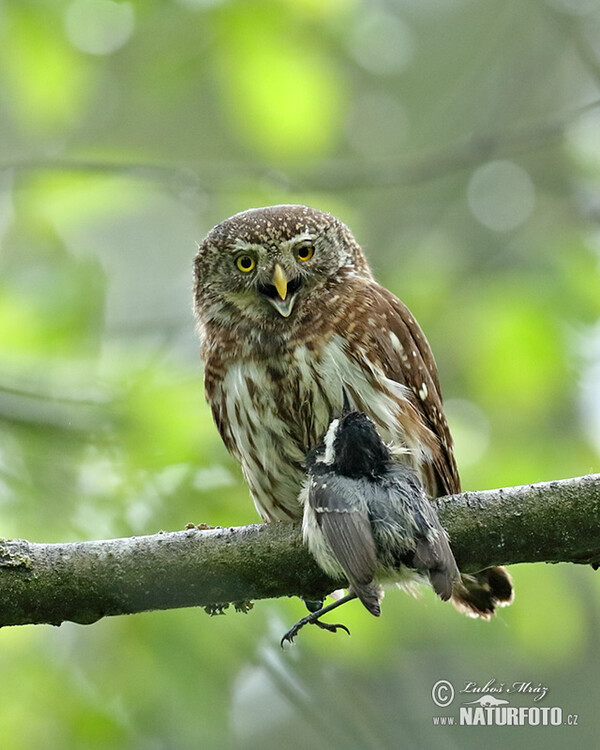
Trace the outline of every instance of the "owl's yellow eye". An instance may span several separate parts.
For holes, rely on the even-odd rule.
[[[304,245],[297,250],[297,258],[301,261],[305,262],[309,260],[313,257],[314,253],[314,247],[311,245]]]
[[[235,262],[238,269],[244,273],[248,273],[254,269],[256,265],[256,261],[250,256],[244,255],[238,257]]]

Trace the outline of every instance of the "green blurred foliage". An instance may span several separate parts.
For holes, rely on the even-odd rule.
[[[484,488],[580,475],[600,468],[600,94],[600,11],[586,0],[404,0],[370,3],[365,0],[186,0],[155,2],[5,0],[0,5],[0,528],[2,536],[44,541],[100,538],[182,528],[188,521],[227,525],[257,521],[238,468],[222,447],[203,398],[201,372],[191,307],[191,266],[195,245],[215,222],[249,206],[298,201],[331,211],[351,225],[381,280],[409,304],[431,340],[438,362],[465,488]],[[130,748],[295,747],[396,748],[505,747],[507,730],[432,727],[431,687],[438,679],[545,683],[551,688],[546,703],[580,715],[580,727],[513,729],[523,747],[596,746],[599,602],[597,573],[568,566],[514,566],[517,601],[489,624],[462,618],[427,592],[417,600],[390,589],[379,621],[354,602],[342,611],[353,637],[305,631],[294,648],[281,652],[278,638],[303,611],[299,601],[259,602],[251,613],[210,618],[196,610],[155,613],[79,626],[20,628],[0,632],[0,667],[6,688],[0,706],[1,739],[8,748]]]

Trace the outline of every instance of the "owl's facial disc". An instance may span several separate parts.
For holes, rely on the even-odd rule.
[[[279,264],[275,264],[271,284],[262,284],[258,286],[259,291],[273,306],[282,317],[286,318],[290,316],[302,281],[300,277],[289,279]]]

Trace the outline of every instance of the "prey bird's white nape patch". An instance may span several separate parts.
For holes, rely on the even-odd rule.
[[[334,450],[334,444],[339,424],[339,419],[334,419],[331,423],[324,439],[325,449],[324,457],[316,459],[327,465],[332,465],[335,459]]]

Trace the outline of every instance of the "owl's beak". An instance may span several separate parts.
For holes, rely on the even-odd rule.
[[[280,265],[276,263],[274,270],[272,280],[281,300],[285,300],[287,295],[288,279]]]
[[[290,317],[296,297],[296,293],[300,285],[300,280],[294,280],[290,281],[280,265],[276,264],[273,271],[272,284],[271,288],[277,295],[267,295],[269,301],[284,318]]]

